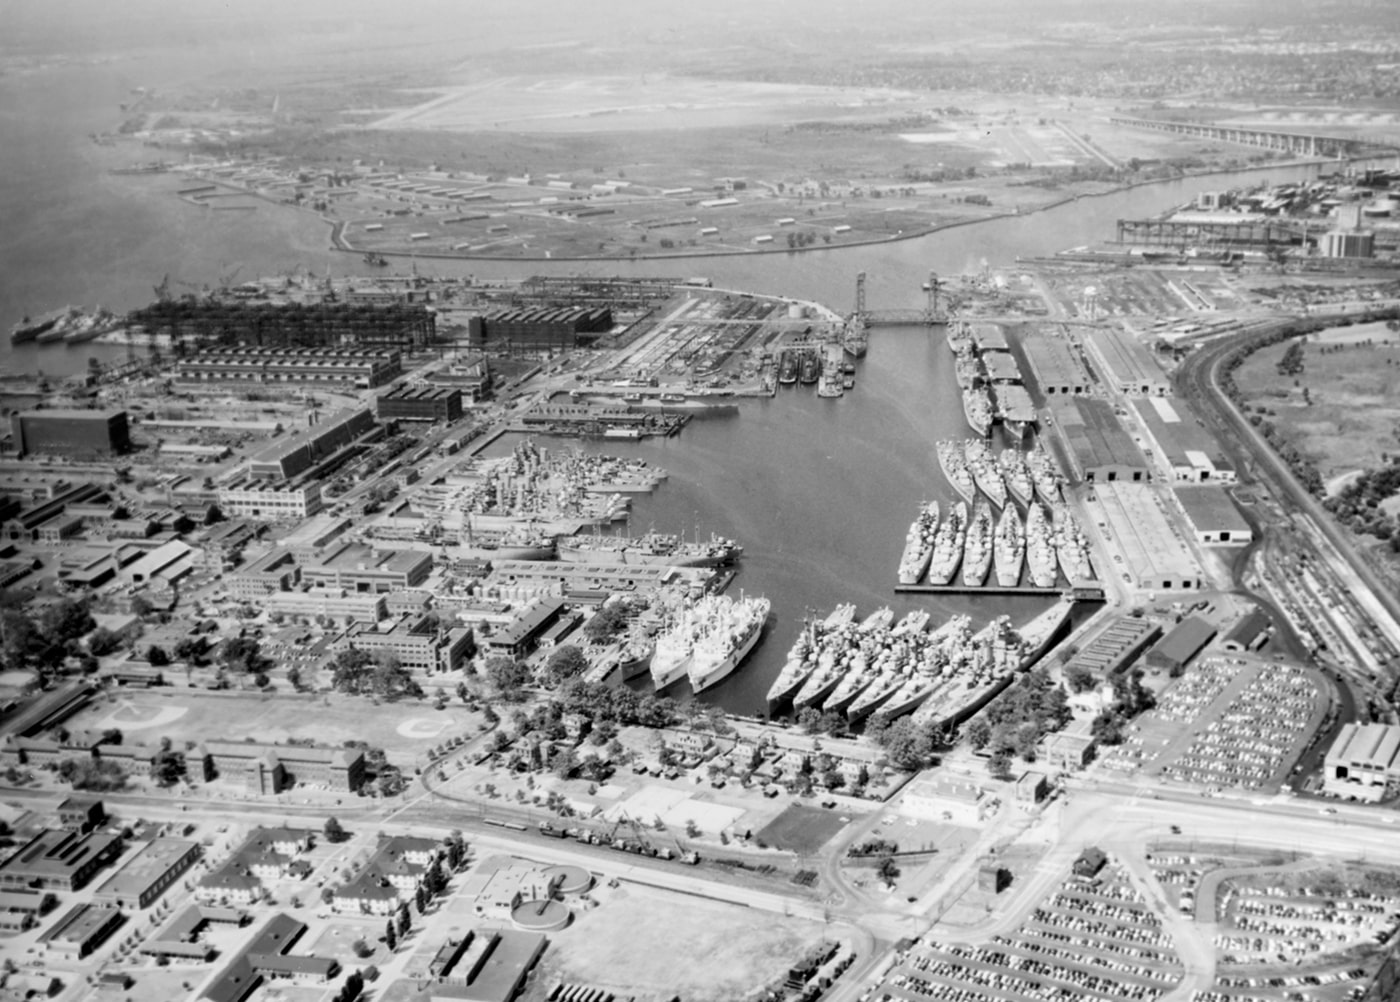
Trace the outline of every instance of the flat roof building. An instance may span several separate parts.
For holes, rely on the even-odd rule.
[[[307,384],[338,384],[357,389],[369,389],[392,381],[402,373],[400,352],[391,349],[291,348],[236,348],[205,351],[176,362],[176,379],[185,383],[238,382]]]
[[[1065,338],[1042,331],[1037,331],[1022,338],[1020,343],[1031,369],[1030,374],[1041,395],[1046,398],[1087,394],[1093,389],[1093,380],[1077,348]]]
[[[144,909],[160,897],[199,858],[200,848],[197,842],[177,838],[156,838],[144,846],[93,892],[94,900],[127,910]]]
[[[93,832],[88,834],[56,829],[47,829],[40,832],[0,864],[0,889],[38,888],[74,891],[83,887],[99,871],[120,856],[122,843],[119,836]]]
[[[439,422],[449,423],[462,418],[462,390],[452,387],[424,386],[403,386],[378,396],[376,403],[378,417],[381,422],[392,420]]]
[[[1152,642],[1162,634],[1161,627],[1155,621],[1140,617],[1120,616],[1081,648],[1066,664],[1066,671],[1076,667],[1087,670],[1106,680],[1131,667]]]
[[[1146,484],[1120,483],[1097,484],[1094,493],[1104,512],[1109,532],[1123,558],[1123,564],[1106,566],[1120,568],[1126,579],[1140,588],[1153,591],[1199,590],[1205,586],[1205,575],[1190,547],[1186,544],[1168,513],[1166,491]]]
[[[73,960],[79,960],[85,958],[100,946],[122,922],[122,913],[114,907],[80,902],[66,912],[40,937],[39,942],[49,950]]]
[[[459,628],[442,631],[427,616],[410,616],[399,619],[387,630],[361,627],[348,638],[348,644],[373,656],[378,653],[392,653],[404,668],[428,674],[454,671],[460,668],[475,650],[471,629]]]
[[[249,471],[253,476],[277,479],[291,478],[309,469],[373,430],[375,426],[374,418],[368,407],[342,410],[326,416],[313,425],[292,434],[286,438],[272,443],[253,455],[249,463]]]
[[[21,457],[33,454],[51,454],[79,458],[99,459],[127,453],[131,448],[127,411],[119,409],[94,410],[72,409],[48,409],[18,412],[11,415],[12,446],[16,454]]]
[[[243,476],[218,490],[218,505],[221,513],[262,521],[302,520],[321,511],[324,506],[320,485],[314,483],[297,486],[288,481],[271,481]]]
[[[354,792],[363,781],[365,771],[364,754],[358,749],[297,745],[278,745],[249,742],[209,741],[203,747],[207,780],[217,775],[243,782],[248,789],[256,793],[276,792],[293,783],[318,786],[340,792]]]
[[[1230,495],[1222,486],[1177,486],[1172,488],[1172,492],[1191,526],[1197,540],[1206,545],[1245,545],[1253,540],[1253,529],[1238,508]]]
[[[1088,331],[1083,340],[1086,355],[1095,367],[1104,383],[1129,396],[1166,395],[1171,394],[1171,384],[1165,372],[1158,363],[1155,354],[1128,332],[1118,328],[1095,328]]]
[[[1140,482],[1149,479],[1149,465],[1145,456],[1125,430],[1110,404],[1102,399],[1083,397],[1060,397],[1050,401],[1049,406],[1061,437],[1067,446],[1074,479],[1089,483],[1120,481]]]
[[[1159,397],[1149,397],[1130,401],[1149,440],[1141,443],[1161,468],[1174,480],[1204,483],[1233,483],[1236,479],[1236,471],[1214,435],[1208,431],[1184,401]]]
[[[432,553],[418,550],[380,549],[360,542],[346,541],[332,547],[319,560],[302,563],[302,581],[312,587],[341,588],[349,592],[381,594],[415,587],[426,581],[433,567]]]
[[[548,941],[542,933],[500,929],[480,929],[471,932],[461,940],[447,944],[447,955],[432,983],[415,997],[423,1002],[512,1002],[520,992],[528,975],[544,952]]]
[[[1325,756],[1323,792],[1331,795],[1373,802],[1383,798],[1391,784],[1400,784],[1400,726],[1389,724],[1364,724],[1348,723],[1343,726]]]

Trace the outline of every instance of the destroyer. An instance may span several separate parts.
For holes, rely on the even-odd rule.
[[[933,545],[939,518],[939,503],[935,501],[924,503],[909,529],[898,570],[898,579],[901,584],[917,584],[926,574],[933,551]]]
[[[999,467],[985,442],[979,439],[970,439],[965,443],[964,453],[967,464],[972,473],[976,485],[986,497],[998,508],[1006,507],[1007,499],[1007,489]]]
[[[962,497],[968,503],[975,501],[977,495],[974,477],[966,462],[964,449],[954,441],[940,441],[937,445],[937,453],[940,467],[945,477],[951,485]]]
[[[807,620],[788,654],[787,661],[768,691],[767,699],[771,707],[791,700],[817,667],[817,648],[822,637],[851,623],[856,611],[854,604],[846,603],[837,606],[825,619],[818,623]]]
[[[1025,542],[1025,530],[1015,506],[1006,506],[996,525],[994,547],[997,582],[999,586],[1006,588],[1014,587],[1019,583],[1024,562]]]
[[[1041,441],[1037,440],[1035,447],[1026,454],[1026,460],[1037,494],[1041,500],[1050,505],[1058,504],[1061,499],[1061,479],[1054,462]]]
[[[1054,532],[1055,547],[1061,569],[1071,585],[1084,581],[1093,580],[1093,572],[1089,557],[1089,542],[1078,521],[1068,507],[1062,504],[1055,509]]]
[[[1026,525],[1026,561],[1028,565],[1032,584],[1040,588],[1049,588],[1055,585],[1057,560],[1049,517],[1044,505],[1038,501],[1033,501],[1029,507]]]
[[[980,587],[985,581],[990,568],[993,556],[993,522],[990,505],[985,499],[980,499],[975,506],[967,532],[962,569],[962,580],[965,587]]]
[[[953,507],[937,531],[930,564],[928,582],[933,585],[945,585],[949,583],[957,569],[963,554],[968,511],[966,502],[959,501]]]
[[[970,427],[980,436],[985,438],[989,434],[993,417],[993,410],[990,398],[986,390],[980,387],[962,392],[965,417]]]
[[[1005,483],[1011,495],[1021,504],[1027,506],[1031,503],[1034,495],[1034,484],[1023,456],[1016,448],[1006,448],[1000,453],[999,462]]]

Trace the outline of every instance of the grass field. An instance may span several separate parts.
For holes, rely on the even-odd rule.
[[[757,833],[755,839],[781,850],[796,852],[800,855],[812,855],[834,836],[846,823],[836,810],[813,808],[798,804],[793,804]]]
[[[452,735],[477,733],[478,717],[457,705],[438,712],[421,703],[375,705],[366,700],[336,695],[306,699],[290,699],[284,696],[204,694],[189,689],[166,693],[156,691],[120,693],[112,699],[99,699],[73,718],[69,728],[98,729],[116,727],[130,733],[132,742],[152,743],[166,736],[179,748],[187,741],[250,739],[261,742],[284,742],[293,737],[336,746],[354,738],[384,749],[391,759],[410,760]]]
[[[529,1002],[540,1002],[559,981],[604,988],[623,996],[679,997],[690,1002],[717,1002],[739,998],[783,975],[799,956],[822,937],[820,924],[698,898],[628,885],[607,894],[599,908],[577,916],[568,929],[554,933],[525,999]]]
[[[1343,474],[1382,465],[1382,453],[1395,455],[1400,449],[1395,430],[1400,424],[1400,340],[1378,323],[1365,332],[1360,326],[1340,329],[1332,341],[1324,331],[1321,340],[1310,338],[1304,346],[1304,371],[1296,377],[1280,376],[1275,368],[1287,349],[1285,342],[1255,352],[1235,371],[1235,380],[1247,403],[1271,410],[1266,416],[1284,437],[1315,463],[1324,482]],[[1370,345],[1353,340],[1364,333],[1374,338]]]

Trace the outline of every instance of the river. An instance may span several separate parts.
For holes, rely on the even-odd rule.
[[[775,607],[766,638],[742,670],[707,693],[706,700],[736,712],[755,712],[807,610],[823,613],[841,601],[855,601],[863,614],[888,603],[901,615],[917,602],[892,595],[894,574],[906,528],[922,499],[953,497],[938,471],[934,445],[939,438],[966,434],[949,353],[940,339],[913,327],[876,330],[853,392],[838,400],[821,400],[809,389],[784,390],[773,399],[746,403],[738,415],[694,421],[677,439],[605,444],[604,452],[642,456],[670,471],[670,481],[635,505],[634,529],[729,534],[746,546],[744,565],[733,587],[768,595]],[[0,214],[10,230],[0,247],[0,321],[6,328],[23,314],[68,302],[128,309],[149,302],[152,286],[169,273],[176,293],[229,275],[265,275],[305,267],[318,274],[373,272],[353,256],[330,251],[326,224],[308,214],[268,206],[253,212],[219,212],[191,206],[172,195],[181,182],[170,175],[112,176],[106,170],[119,163],[169,154],[96,146],[85,135],[113,126],[116,100],[138,81],[120,67],[72,67],[0,81]],[[1313,176],[1317,166],[1182,179],[1074,202],[1043,212],[965,226],[906,241],[844,249],[649,262],[428,262],[419,267],[429,273],[509,278],[535,274],[707,275],[718,285],[817,300],[843,312],[851,307],[856,272],[866,271],[871,308],[918,307],[928,270],[950,275],[1111,237],[1117,218],[1157,213],[1206,190]],[[89,356],[114,357],[125,350],[92,344],[75,347],[0,344],[6,370],[63,373],[81,369]],[[919,598],[937,617],[967,611],[980,622],[1000,613],[1024,621],[1047,604],[1045,599]]]

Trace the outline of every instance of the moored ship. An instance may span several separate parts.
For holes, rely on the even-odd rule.
[[[941,470],[950,484],[967,503],[975,501],[977,495],[974,477],[966,462],[964,450],[956,441],[940,441],[937,445],[937,454]]]
[[[992,404],[985,388],[979,387],[962,392],[965,417],[970,427],[981,437],[989,435],[993,416]]]
[[[959,501],[950,510],[947,516],[937,530],[930,563],[928,580],[931,585],[945,585],[950,582],[962,558],[965,541],[965,535],[968,511],[966,502]]]
[[[711,567],[732,564],[742,556],[743,548],[733,540],[712,534],[709,540],[688,542],[675,535],[650,532],[640,537],[612,536],[598,534],[561,537],[558,541],[558,556],[561,561],[597,563],[620,563],[685,567]]]
[[[993,559],[993,522],[989,503],[984,499],[980,499],[976,504],[967,530],[962,568],[962,581],[966,587],[979,587],[984,584]]]
[[[955,378],[961,390],[966,391],[975,387],[979,374],[979,366],[977,358],[969,347],[956,352],[955,369]]]
[[[1053,587],[1056,580],[1057,557],[1052,536],[1052,528],[1046,508],[1040,501],[1033,501],[1029,507],[1026,523],[1026,560],[1032,585],[1043,589]]]
[[[33,318],[27,316],[12,326],[10,332],[10,339],[12,344],[18,344],[36,340],[42,334],[50,330],[65,317],[71,314],[73,307],[64,307]]]
[[[955,355],[964,350],[971,350],[974,344],[970,328],[964,321],[955,320],[948,323],[945,336],[949,348]]]
[[[1036,413],[1033,402],[1028,392],[1023,386],[1014,384],[1000,384],[996,387],[997,405],[997,413],[1006,431],[1014,438],[1019,441],[1034,428],[1036,421]]]
[[[1001,453],[998,461],[1007,487],[1010,493],[1020,504],[1028,506],[1034,497],[1034,484],[1022,454],[1016,448],[1006,448]]]
[[[843,328],[842,341],[843,350],[855,357],[860,358],[866,354],[869,334],[867,326],[863,318],[857,316],[850,319]]]
[[[791,351],[783,351],[780,356],[778,375],[778,382],[782,385],[792,385],[797,383],[799,374],[798,362],[795,353]]]
[[[1053,534],[1057,556],[1062,572],[1072,586],[1078,582],[1094,580],[1089,556],[1090,544],[1079,522],[1067,506],[1061,505],[1055,509],[1054,530]]]
[[[999,466],[994,459],[985,442],[979,439],[970,439],[965,443],[964,454],[968,467],[972,473],[976,487],[998,508],[1006,507],[1007,499],[1007,489]]]
[[[1054,461],[1044,446],[1043,442],[1038,440],[1034,448],[1027,453],[1025,458],[1037,493],[1041,500],[1052,506],[1059,503],[1061,499],[1061,478]]]
[[[694,625],[687,610],[660,633],[656,639],[650,665],[650,671],[654,689],[658,693],[686,675],[692,662],[695,638]]]
[[[817,667],[818,644],[822,637],[851,623],[856,611],[854,604],[844,603],[839,605],[822,621],[814,622],[809,619],[804,621],[804,627],[797,637],[779,674],[768,690],[767,700],[771,708],[791,700]]]
[[[924,576],[927,571],[933,550],[933,544],[939,520],[939,505],[937,501],[924,503],[908,531],[905,545],[898,568],[898,579],[901,584],[917,584]]]
[[[731,674],[743,661],[757,643],[771,608],[771,602],[765,597],[741,597],[737,601],[721,596],[712,596],[713,601],[704,613],[705,619],[700,636],[694,646],[688,673],[693,692],[699,693]]]
[[[996,525],[994,546],[996,577],[999,586],[1007,588],[1015,587],[1020,581],[1024,561],[1025,545],[1025,530],[1015,506],[1007,506],[1003,511]]]

